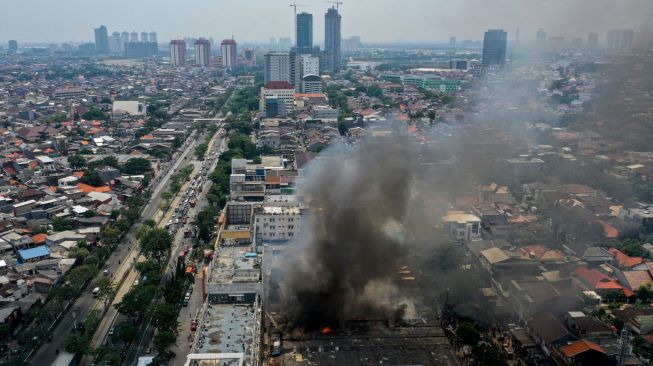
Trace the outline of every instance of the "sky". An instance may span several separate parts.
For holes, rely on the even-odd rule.
[[[534,41],[536,29],[543,27],[549,36],[586,37],[589,32],[597,32],[603,36],[609,28],[634,28],[637,35],[643,27],[649,35],[653,16],[653,0],[342,0],[342,37],[357,35],[365,42],[446,42],[449,38],[481,40],[486,29],[502,28],[508,31],[510,40],[514,39],[515,28],[519,27],[522,41]],[[0,40],[16,39],[20,42],[76,42],[93,41],[93,29],[102,24],[107,26],[110,31],[156,31],[160,42],[166,42],[172,38],[205,36],[217,40],[233,37],[240,42],[267,42],[270,37],[287,37],[293,34],[293,9],[289,5],[292,0],[112,0],[107,1],[87,0],[6,0],[0,15]],[[295,0],[308,6],[297,9],[314,14],[314,43],[323,43],[324,13],[332,4],[322,0]]]

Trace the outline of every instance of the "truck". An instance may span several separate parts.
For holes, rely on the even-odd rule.
[[[281,355],[282,353],[282,338],[280,333],[275,333],[271,335],[270,344],[270,356],[272,357],[276,357]]]

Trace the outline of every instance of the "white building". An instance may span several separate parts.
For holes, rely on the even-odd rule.
[[[222,41],[221,46],[222,66],[230,69],[235,67],[237,63],[237,42],[233,39],[226,39]]]
[[[265,86],[261,88],[260,101],[260,111],[265,113],[266,109],[266,105],[265,100],[268,98],[274,98],[278,100],[283,103],[287,111],[294,110],[294,96],[295,90],[293,86],[289,83],[285,81],[274,81],[272,82],[268,82]]]
[[[298,205],[283,205],[279,206],[271,203],[262,207],[256,215],[255,222],[257,241],[283,241],[290,240],[299,235],[301,220],[301,212]]]
[[[456,240],[465,241],[467,242],[481,239],[481,220],[476,216],[472,214],[468,214],[461,211],[448,211],[446,215],[441,219],[446,229]]]
[[[270,52],[264,56],[264,79],[265,83],[276,81],[285,81],[289,83],[293,83],[291,70],[294,56],[288,51],[279,51],[275,52]]]

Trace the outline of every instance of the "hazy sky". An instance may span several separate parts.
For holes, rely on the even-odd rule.
[[[483,32],[489,28],[503,28],[509,31],[509,39],[514,39],[515,27],[521,27],[521,41],[533,41],[537,27],[544,27],[549,36],[560,35],[568,37],[579,36],[586,38],[587,32],[596,31],[602,34],[608,29],[622,27],[639,28],[653,22],[653,0],[345,0],[341,8],[343,37],[358,35],[365,41],[446,41],[451,35],[460,39],[482,39]],[[271,37],[290,36],[293,32],[293,11],[287,0],[123,0],[5,0],[0,15],[0,40],[16,39],[23,42],[93,41],[93,28],[105,24],[111,32],[115,30],[157,31],[160,42],[183,36],[200,36],[213,37],[217,40],[233,36],[239,41],[266,41]],[[317,44],[323,42],[324,13],[330,4],[321,0],[297,0],[298,3],[310,5],[300,9],[314,14],[314,39]]]

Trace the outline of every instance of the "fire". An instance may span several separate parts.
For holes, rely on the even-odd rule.
[[[328,326],[324,326],[326,327],[321,328],[320,332],[323,334],[329,334],[331,332],[331,328]]]

